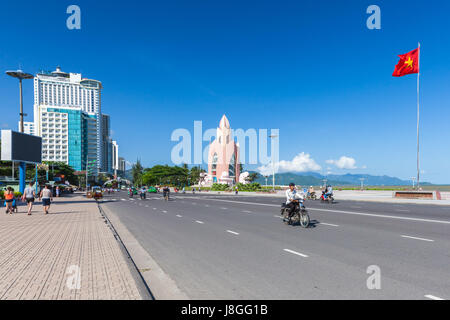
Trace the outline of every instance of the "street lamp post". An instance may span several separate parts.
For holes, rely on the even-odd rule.
[[[414,190],[415,186],[415,182],[417,178],[416,177],[413,177],[411,178],[412,182],[413,186],[412,186]]]
[[[18,70],[14,71],[6,71],[6,74],[12,77],[19,79],[20,103],[20,132],[23,133],[24,131],[24,124],[23,119],[24,115],[23,110],[23,99],[22,80],[25,79],[32,79],[34,78],[32,74],[30,74],[26,73],[21,70]],[[20,162],[19,165],[19,190],[22,194],[24,192],[25,186],[26,166],[25,162]]]
[[[361,190],[365,189],[364,188],[364,182],[365,178],[361,178],[359,179],[361,182]]]

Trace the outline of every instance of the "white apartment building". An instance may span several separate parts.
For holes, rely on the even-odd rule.
[[[101,95],[102,85],[100,81],[82,78],[82,74],[62,72],[59,66],[52,72],[42,72],[36,75],[34,79],[34,133],[43,138],[43,148],[42,161],[61,161],[70,165],[76,170],[85,170],[87,161],[91,162],[95,160],[96,166],[95,174],[102,170],[102,136]]]
[[[35,126],[34,122],[28,122],[24,121],[24,133],[27,134],[31,135],[35,135]],[[18,130],[20,133],[20,120],[18,123]]]

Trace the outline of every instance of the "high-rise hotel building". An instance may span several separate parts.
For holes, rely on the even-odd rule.
[[[101,95],[102,85],[100,81],[83,78],[80,73],[66,73],[61,71],[59,66],[56,71],[37,74],[34,79],[34,134],[42,137],[42,160],[64,162],[78,171],[85,170],[88,162],[95,163],[94,175],[100,172],[112,172],[108,166],[108,152],[109,132],[109,116],[106,130],[101,129],[106,120],[101,111]]]

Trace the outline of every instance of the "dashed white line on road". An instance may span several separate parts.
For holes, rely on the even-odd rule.
[[[307,258],[308,256],[304,254],[288,249],[282,249],[285,251],[289,253],[290,253],[301,256],[302,257]]]
[[[148,208],[150,206],[146,205],[144,206]]]
[[[279,218],[283,219],[282,218],[284,217],[280,216],[274,215],[274,217]]]
[[[153,210],[157,210],[157,208],[153,208]]]
[[[121,200],[123,201],[127,201],[127,200],[122,198]]]
[[[229,230],[226,230],[227,232],[235,235],[239,235],[239,233]]]
[[[181,218],[183,216],[179,215],[176,215],[176,216]]]
[[[241,212],[248,213],[252,213],[252,211],[244,210]]]
[[[406,238],[412,239],[425,241],[430,242],[434,242],[434,240],[422,238],[410,236],[405,235],[401,235],[401,237]]]
[[[435,296],[431,295],[425,295],[425,297],[433,300],[445,300],[445,299]]]
[[[227,208],[226,207],[222,207],[219,209],[227,210]]]
[[[339,225],[327,223],[321,222],[318,224],[324,225],[336,227],[339,227]]]
[[[161,212],[166,213],[168,212],[164,210]]]
[[[197,220],[195,222],[200,224],[204,224],[204,222]]]

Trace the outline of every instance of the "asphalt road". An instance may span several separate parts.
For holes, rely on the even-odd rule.
[[[281,198],[196,194],[172,194],[169,202],[164,201],[161,194],[148,195],[145,201],[136,196],[131,201],[124,191],[106,197],[103,205],[114,211],[138,241],[191,299],[445,299],[450,299],[450,207],[428,205],[394,204],[354,201],[340,201],[332,205],[315,201],[306,201],[312,224],[308,229],[283,224],[280,215]],[[375,285],[373,272],[379,268],[380,289],[369,289],[367,284]]]

